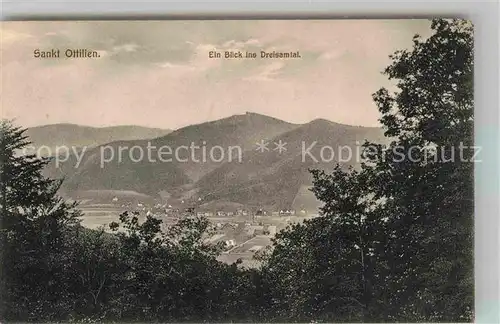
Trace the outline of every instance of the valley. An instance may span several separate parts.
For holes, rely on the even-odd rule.
[[[207,217],[215,229],[215,234],[206,239],[213,243],[223,242],[228,249],[219,257],[221,261],[231,263],[238,259],[242,260],[241,266],[258,266],[258,262],[253,259],[254,255],[270,246],[272,237],[281,230],[294,223],[302,222],[319,214],[320,203],[310,190],[312,183],[311,169],[331,171],[339,162],[342,168],[359,167],[360,161],[356,155],[348,159],[332,152],[327,160],[314,158],[324,156],[325,148],[344,148],[356,153],[364,141],[380,142],[383,138],[382,129],[352,126],[335,123],[324,119],[316,119],[306,124],[294,124],[264,115],[249,112],[242,115],[235,115],[222,119],[185,127],[160,135],[161,131],[129,126],[138,131],[136,135],[125,133],[109,142],[100,143],[95,139],[102,139],[103,130],[74,131],[70,137],[67,125],[58,129],[65,129],[58,135],[53,136],[47,145],[71,145],[75,143],[96,143],[79,156],[73,153],[61,162],[54,155],[44,171],[50,178],[65,179],[59,191],[63,197],[80,202],[83,226],[95,229],[117,221],[121,212],[138,212],[140,221],[149,216],[159,218],[168,227],[184,217]],[[184,149],[184,155],[189,155],[189,148],[200,148],[199,153],[205,152],[205,159],[194,159],[180,158],[174,154],[167,160],[151,159],[149,150],[153,147],[159,151],[167,146],[172,154],[178,148]],[[240,159],[225,161],[206,157],[206,153],[216,148],[237,147],[241,153]],[[48,140],[45,135],[32,139],[38,143]],[[304,154],[303,147],[308,147],[307,159]],[[41,133],[39,129],[31,130],[31,134]],[[48,126],[40,129],[55,129]]]

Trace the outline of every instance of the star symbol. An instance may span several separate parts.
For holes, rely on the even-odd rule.
[[[287,151],[286,147],[285,147],[287,143],[286,142],[282,142],[282,140],[279,140],[278,143],[274,142],[274,143],[276,147],[272,150],[277,150],[280,155],[283,152]]]
[[[256,149],[256,150],[261,152],[262,154],[265,151],[269,151],[269,148],[267,147],[269,144],[269,142],[264,141],[266,140],[261,140],[261,141],[256,143],[257,148]]]

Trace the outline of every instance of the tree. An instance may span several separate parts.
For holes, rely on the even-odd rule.
[[[206,238],[210,235],[211,225],[205,218],[187,217],[165,231],[160,220],[150,216],[141,222],[139,213],[122,213],[119,223],[110,224],[111,230],[125,229],[116,233],[84,228],[79,225],[76,203],[68,203],[57,195],[61,182],[44,177],[42,171],[48,160],[22,154],[23,148],[29,144],[23,129],[12,125],[8,120],[1,123],[0,159],[1,245],[2,259],[0,315],[2,320],[47,322],[70,321],[101,322],[105,320],[120,321],[219,321],[229,318],[245,318],[246,313],[242,303],[252,301],[252,274],[215,260],[221,248],[207,243]]]
[[[388,136],[397,137],[383,162],[378,155],[366,169],[373,175],[374,188],[387,199],[386,214],[390,220],[388,230],[392,238],[384,248],[386,256],[390,258],[391,274],[398,283],[393,304],[400,307],[398,316],[408,320],[451,321],[472,321],[473,294],[473,164],[471,160],[473,140],[473,34],[472,25],[468,21],[439,19],[433,21],[431,26],[435,33],[425,41],[415,36],[413,51],[399,51],[393,57],[393,63],[384,71],[389,78],[398,80],[399,93],[391,94],[383,88],[373,96],[382,114],[381,120]],[[401,162],[394,154],[394,147],[404,148],[405,158]],[[423,149],[417,153],[409,151],[416,147]]]
[[[336,321],[445,321],[456,322],[472,320],[473,292],[473,165],[470,161],[473,129],[473,43],[472,26],[467,21],[438,19],[432,21],[433,34],[427,40],[415,35],[412,49],[398,51],[391,57],[394,62],[383,71],[389,78],[397,81],[398,92],[392,93],[383,88],[373,95],[381,116],[380,120],[390,141],[387,146],[375,143],[365,143],[364,160],[360,169],[344,171],[338,166],[331,174],[313,170],[313,192],[324,204],[321,210],[322,217],[289,229],[278,236],[266,269],[278,289],[285,289],[285,293],[273,292],[278,307],[295,313],[297,318]]]
[[[56,195],[60,182],[45,178],[41,172],[48,160],[22,154],[22,149],[29,144],[22,128],[13,126],[11,122],[3,120],[0,124],[0,191],[1,213],[0,217],[1,227],[0,235],[2,256],[1,291],[1,316],[6,319],[13,318],[17,320],[44,319],[48,320],[60,314],[62,308],[70,308],[64,295],[64,290],[54,278],[65,273],[65,257],[64,240],[67,227],[78,223],[79,212],[74,209],[77,204],[69,204]]]

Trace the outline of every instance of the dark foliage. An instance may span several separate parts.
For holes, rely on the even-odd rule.
[[[383,88],[373,95],[382,116],[380,120],[392,142],[386,147],[372,143],[365,143],[365,160],[360,170],[343,171],[339,166],[331,175],[314,169],[314,193],[323,202],[322,217],[294,227],[278,236],[266,270],[276,282],[279,309],[287,320],[302,319],[316,319],[330,321],[435,321],[460,322],[472,320],[473,300],[473,171],[472,155],[473,115],[473,45],[472,28],[467,22],[459,21],[436,20],[431,24],[436,33],[424,41],[415,36],[413,51],[400,51],[392,56],[393,62],[384,72],[389,78],[396,80],[399,91],[393,94]]]
[[[308,321],[349,322],[472,321],[473,312],[473,163],[469,162],[474,152],[462,148],[472,146],[473,104],[472,91],[473,49],[471,25],[462,21],[434,20],[432,26],[435,32],[427,41],[415,36],[412,51],[399,51],[392,56],[393,62],[384,72],[388,77],[397,81],[399,92],[393,93],[381,88],[374,96],[386,134],[392,141],[388,147],[366,142],[365,160],[360,169],[346,169],[339,166],[331,173],[313,170],[315,195],[324,203],[320,217],[292,226],[276,235],[272,249],[260,256],[264,263],[261,269],[240,269],[237,264],[227,265],[215,260],[221,247],[206,244],[204,237],[211,229],[207,219],[188,216],[167,231],[162,230],[162,221],[149,217],[141,223],[137,213],[122,213],[119,223],[110,224],[111,232],[87,229],[79,225],[77,205],[67,203],[56,195],[61,182],[45,178],[42,173],[46,160],[18,153],[28,142],[21,129],[4,120],[1,125],[0,154],[1,254],[1,321],[46,322],[300,322]]]

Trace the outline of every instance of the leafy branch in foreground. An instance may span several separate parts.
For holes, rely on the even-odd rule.
[[[315,196],[324,203],[321,217],[293,227],[277,236],[273,253],[265,269],[273,283],[276,312],[281,314],[283,320],[299,319],[304,320],[314,319],[330,321],[472,321],[473,312],[473,165],[470,161],[471,152],[465,152],[463,158],[453,154],[460,145],[471,147],[473,140],[473,43],[472,26],[466,21],[437,19],[432,22],[433,35],[426,39],[416,36],[413,40],[413,49],[397,51],[392,57],[393,63],[384,71],[388,77],[397,81],[398,91],[392,94],[382,88],[373,95],[382,116],[380,120],[391,143],[387,147],[372,142],[364,144],[378,149],[365,152],[365,160],[358,170],[343,171],[339,166],[330,174],[317,170],[312,170]],[[423,148],[429,146],[436,148],[433,154]]]

